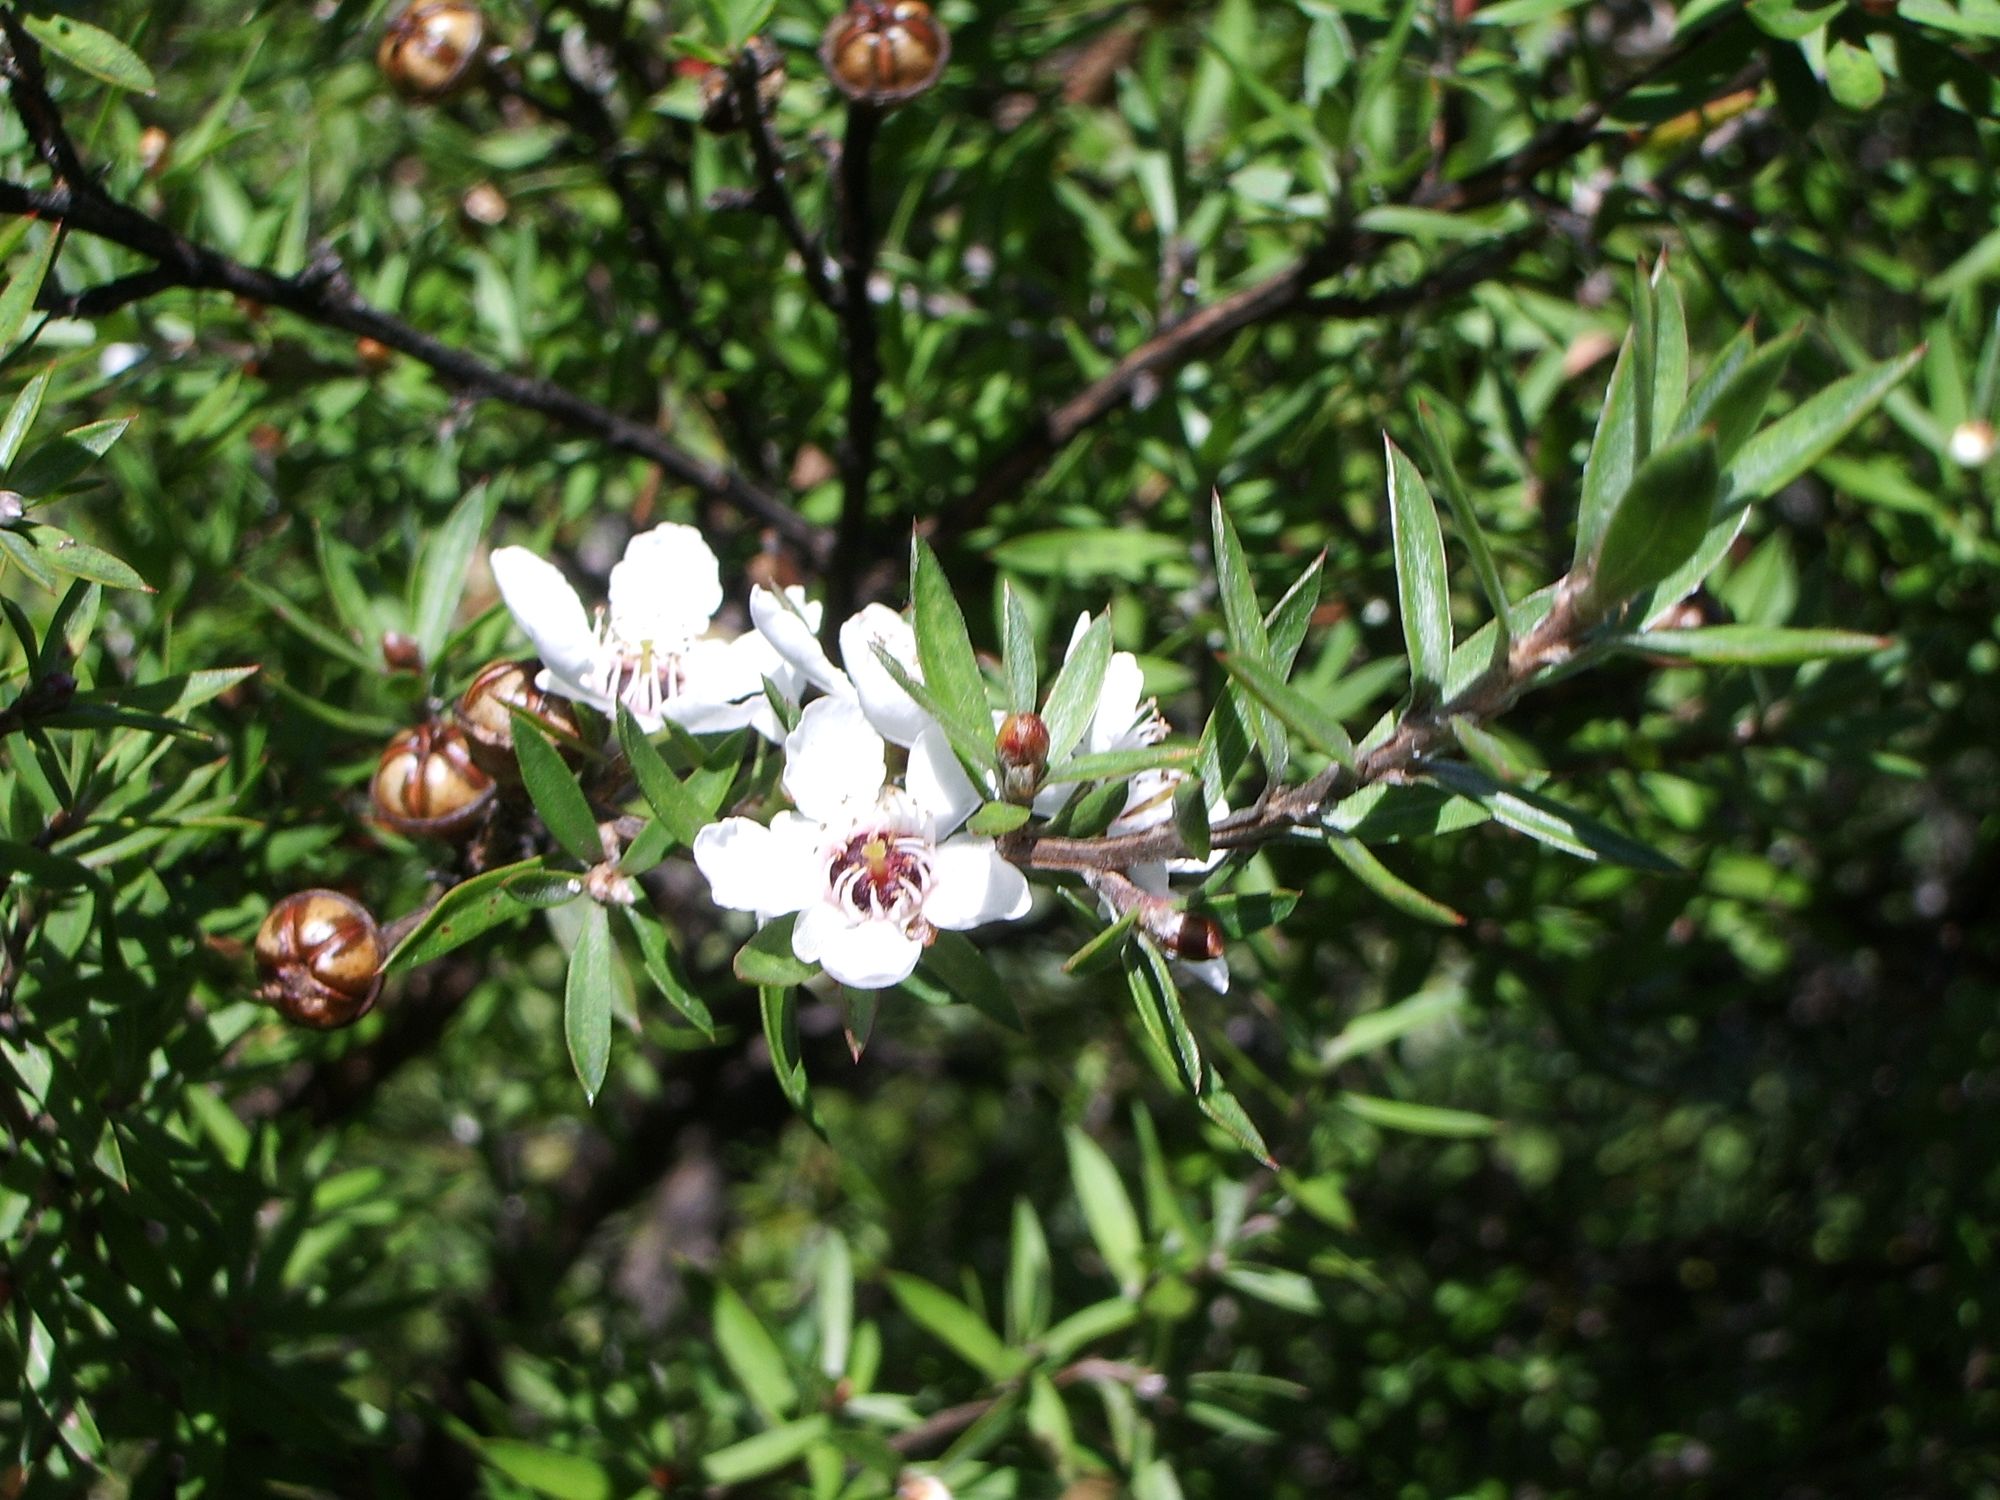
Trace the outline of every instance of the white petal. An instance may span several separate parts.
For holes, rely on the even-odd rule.
[[[900,615],[882,605],[871,603],[844,623],[839,633],[842,661],[870,720],[886,739],[905,747],[913,744],[929,720],[913,699],[895,681],[874,655],[873,646],[880,643],[914,680],[922,681],[913,629]]]
[[[759,634],[768,642],[776,653],[822,691],[838,696],[851,696],[854,688],[845,674],[832,664],[816,637],[823,606],[805,601],[803,590],[796,586],[786,590],[784,598],[761,586],[753,588],[750,595],[750,614]]]
[[[799,911],[793,932],[793,952],[804,963],[818,962],[828,941],[858,920],[831,901],[817,899]]]
[[[955,758],[942,728],[926,717],[923,729],[911,747],[904,783],[912,800],[929,821],[932,838],[941,838],[959,826],[985,799]]]
[[[1155,769],[1137,773],[1130,780],[1125,807],[1109,826],[1108,832],[1114,835],[1144,831],[1167,821],[1172,817],[1172,803],[1176,773]]]
[[[1220,994],[1227,994],[1230,983],[1230,975],[1226,959],[1219,957],[1214,959],[1197,961],[1183,961],[1179,966]]]
[[[876,802],[886,778],[886,751],[883,742],[855,702],[829,697],[816,700],[805,708],[799,724],[785,740],[786,764],[782,779],[785,790],[802,813],[821,823],[840,823],[852,817],[857,808]]]
[[[880,989],[900,982],[911,975],[925,946],[920,940],[909,935],[893,922],[882,920],[865,920],[852,925],[825,923],[818,937],[818,959],[826,973],[842,984],[859,989]],[[794,944],[797,951],[797,933],[795,929]]]
[[[554,683],[579,685],[587,681],[598,645],[577,592],[554,566],[521,546],[497,549],[489,560],[493,577],[511,614],[532,643]]]
[[[650,641],[674,650],[704,632],[723,600],[718,561],[699,531],[691,526],[668,523],[631,538],[621,561],[612,568],[609,584],[610,619],[614,633],[629,642]]]
[[[932,864],[933,882],[923,906],[923,916],[937,927],[961,930],[996,921],[1018,919],[1027,913],[1032,898],[1022,871],[1001,857],[990,839],[961,836],[949,840],[936,850]]]
[[[790,812],[780,812],[768,828],[741,817],[731,817],[706,826],[698,833],[693,850],[695,862],[710,884],[712,899],[722,907],[756,912],[761,919],[804,908],[824,894],[825,883],[819,826]]]
[[[1089,749],[1097,753],[1120,749],[1138,748],[1150,742],[1143,727],[1152,716],[1142,712],[1143,676],[1135,655],[1129,652],[1113,652],[1110,658],[1100,691],[1098,704],[1088,736]]]

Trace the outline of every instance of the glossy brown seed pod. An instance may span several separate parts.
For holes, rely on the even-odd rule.
[[[531,661],[498,660],[482,668],[460,698],[454,715],[475,764],[498,781],[518,781],[518,766],[514,756],[512,709],[528,714],[542,724],[558,742],[576,739],[579,727],[563,701],[550,697],[533,684],[537,665]]]
[[[420,0],[394,15],[383,32],[377,51],[377,66],[397,92],[412,100],[428,102],[444,99],[467,84],[479,71],[486,35],[486,22],[479,8],[462,0]]]
[[[254,951],[260,980],[256,996],[297,1023],[318,1029],[333,1029],[353,1024],[371,1009],[382,987],[381,966],[387,954],[380,928],[366,908],[342,893],[316,888],[285,897],[270,910],[257,935]]]
[[[1226,947],[1224,935],[1219,924],[1212,918],[1197,913],[1183,913],[1168,943],[1175,957],[1196,962],[1222,957]]]
[[[852,100],[882,106],[903,102],[928,90],[938,79],[950,55],[949,33],[921,0],[858,0],[829,24],[822,37],[820,57],[831,80]]]
[[[374,816],[382,824],[404,834],[450,838],[466,833],[476,825],[495,794],[495,780],[474,761],[466,735],[455,725],[432,722],[399,733],[385,748],[370,789]]]

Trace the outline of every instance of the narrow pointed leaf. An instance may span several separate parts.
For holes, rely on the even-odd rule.
[[[1064,1132],[1071,1175],[1090,1235],[1105,1263],[1125,1291],[1134,1292],[1144,1283],[1143,1237],[1137,1212],[1109,1157],[1095,1141],[1073,1127]]]
[[[1276,677],[1266,666],[1235,655],[1226,655],[1220,659],[1232,678],[1242,683],[1252,696],[1314,749],[1342,765],[1352,767],[1354,746],[1344,727],[1301,692]]]
[[[988,742],[984,758],[990,762],[992,730],[985,686],[958,601],[933,550],[919,538],[912,543],[913,625],[925,684],[947,729],[953,733],[955,746],[961,736],[975,742],[982,736]]]
[[[1681,873],[1681,867],[1664,854],[1615,831],[1589,815],[1565,807],[1534,792],[1505,786],[1473,767],[1455,762],[1424,762],[1423,773],[1448,790],[1481,806],[1501,824],[1586,861],[1605,861],[1665,873]]]
[[[1281,677],[1288,676],[1303,644],[1321,595],[1326,554],[1323,550],[1304,571],[1267,615],[1265,622],[1270,651],[1270,667]]]
[[[913,1275],[891,1272],[887,1279],[889,1289],[912,1320],[990,1379],[999,1380],[1012,1373],[1021,1360],[972,1308],[935,1285]]]
[[[155,79],[146,64],[127,44],[108,32],[67,15],[23,18],[21,24],[44,48],[87,74],[120,89],[150,95],[155,91]]]
[[[1579,610],[1588,617],[1599,615],[1668,577],[1698,550],[1709,528],[1717,491],[1718,467],[1713,437],[1698,432],[1662,447],[1642,466],[1609,518],[1600,548],[1588,568]]]
[[[567,1048],[588,1103],[594,1103],[606,1076],[610,1050],[613,989],[613,951],[606,908],[594,902],[586,906],[583,924],[570,959],[565,987],[564,1024]]]
[[[1616,361],[1586,461],[1581,485],[1574,564],[1580,564],[1596,550],[1615,504],[1628,487],[1636,467],[1633,460],[1636,414],[1634,335],[1628,331]]]
[[[1252,574],[1242,544],[1217,494],[1212,500],[1211,517],[1218,587],[1231,653],[1266,666],[1272,658],[1264,617],[1257,601]],[[1245,718],[1272,778],[1281,777],[1288,761],[1289,748],[1278,722],[1268,709],[1252,701],[1244,701]]]
[[[764,1033],[774,1073],[784,1095],[810,1127],[824,1139],[827,1132],[812,1097],[802,1057],[798,1032],[796,991],[789,987],[764,986],[759,989],[760,1008]]]
[[[684,847],[691,846],[708,819],[708,812],[690,790],[673,774],[656,746],[648,738],[622,702],[617,707],[616,733],[642,797],[676,842]]]
[[[1722,490],[1727,505],[1741,505],[1773,493],[1809,470],[1867,417],[1922,359],[1922,347],[1847,376],[1812,397],[1745,442],[1723,471]]]
[[[1003,654],[1009,711],[1018,713],[1034,711],[1037,707],[1039,687],[1039,665],[1034,633],[1025,609],[1011,583],[1003,584],[1002,601],[1003,627]]]
[[[1489,542],[1457,472],[1444,435],[1427,403],[1418,403],[1418,421],[1428,467],[1441,484],[1457,533],[1471,558],[1477,578],[1499,628],[1498,652],[1504,652],[1511,637],[1511,603]]]
[[[588,866],[595,866],[605,858],[596,818],[575,776],[534,718],[513,710],[513,734],[516,756],[528,794],[549,832],[569,855]]]
[[[467,492],[428,540],[417,578],[412,610],[413,633],[427,662],[435,661],[450,632],[452,621],[462,597],[473,556],[486,529],[489,491],[482,485]]]
[[[1411,666],[1413,698],[1420,704],[1436,700],[1449,669],[1452,650],[1452,629],[1442,533],[1434,503],[1414,465],[1394,442],[1386,439],[1389,501],[1398,590],[1403,630]]]
[[[1111,628],[1108,613],[1101,613],[1093,619],[1053,680],[1042,715],[1050,737],[1049,760],[1058,764],[1081,742],[1095,715],[1112,652]]]
[[[1411,886],[1390,870],[1358,838],[1328,828],[1326,835],[1329,848],[1335,858],[1369,890],[1405,915],[1424,922],[1451,927],[1464,925],[1465,919],[1460,913]]]
[[[1826,659],[1852,659],[1872,655],[1895,644],[1894,638],[1834,629],[1768,627],[1756,625],[1722,625],[1689,630],[1658,630],[1615,637],[1606,644],[1622,652],[1677,660],[1696,665],[1788,667]]]

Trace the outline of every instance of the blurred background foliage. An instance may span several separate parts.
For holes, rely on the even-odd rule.
[[[1489,826],[1381,849],[1396,873],[1467,914],[1463,929],[1419,926],[1311,849],[1258,854],[1250,879],[1302,893],[1288,922],[1234,949],[1235,989],[1190,1000],[1282,1166],[1259,1168],[1151,1071],[1118,976],[1059,972],[1080,934],[1058,907],[991,944],[1029,1030],[892,999],[857,1064],[829,1003],[801,1015],[825,1141],[785,1104],[718,920],[684,867],[661,880],[716,1046],[641,993],[594,1108],[580,1099],[561,1038],[564,923],[535,916],[393,984],[377,1014],[344,1034],[293,1031],[251,1001],[244,947],[272,898],[310,884],[353,890],[387,918],[421,901],[435,854],[370,826],[365,789],[381,740],[506,645],[507,624],[479,567],[455,619],[425,615],[423,561],[466,494],[492,528],[600,577],[636,527],[695,520],[723,553],[732,602],[774,554],[755,522],[591,438],[444,384],[420,363],[267,306],[177,289],[92,319],[17,316],[5,397],[46,381],[32,428],[8,434],[8,486],[151,586],[71,596],[8,553],[2,700],[65,653],[89,714],[5,741],[0,1082],[11,1146],[0,1172],[7,1494],[887,1495],[910,1463],[966,1496],[2000,1494],[1994,1227],[2000,1220],[2000,939],[1988,911],[1996,841],[1996,466],[1965,445],[1993,417],[2000,246],[1990,0],[1890,4],[946,3],[953,58],[938,89],[886,117],[875,158],[885,419],[864,591],[897,597],[908,526],[932,530],[984,648],[998,643],[988,588],[1014,581],[1058,654],[1075,611],[1102,605],[1183,728],[1221,689],[1205,501],[1221,489],[1271,600],[1322,547],[1329,581],[1299,684],[1400,656],[1379,435],[1415,442],[1414,399],[1434,405],[1517,594],[1565,565],[1585,451],[1639,265],[1668,256],[1700,366],[1744,323],[1803,334],[1788,390],[1924,343],[1923,365],[1860,436],[1761,509],[1710,591],[1719,616],[1879,631],[1897,644],[1863,664],[1705,674],[1631,661],[1540,693],[1497,727],[1520,760],[1687,867],[1677,878],[1575,863]],[[699,132],[701,60],[761,29],[791,65],[772,123],[804,222],[826,224],[839,109],[812,53],[829,7],[596,1],[490,9],[511,84],[420,107],[388,92],[373,61],[381,6],[115,1],[66,9],[131,44],[156,91],[116,90],[51,54],[50,87],[106,191],[236,260],[294,274],[331,246],[361,294],[446,343],[571,388],[836,520],[844,376],[838,332],[763,211],[744,138]],[[1370,252],[1315,290],[1352,299],[1454,281],[1382,311],[1298,305],[1163,366],[1016,484],[981,486],[1043,419],[1126,353],[1297,257],[1361,233]],[[1421,207],[1596,100],[1613,101],[1585,138],[1486,203]],[[81,231],[63,237],[49,286],[74,293],[147,263]],[[41,180],[19,112],[0,111],[0,177]],[[0,219],[15,279],[51,244],[48,222]],[[379,643],[423,617],[425,666],[391,671]]]

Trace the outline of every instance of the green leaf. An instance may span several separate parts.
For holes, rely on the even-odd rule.
[[[1760,423],[1770,400],[1805,332],[1801,326],[1763,346],[1748,351],[1732,367],[1721,356],[1689,397],[1676,436],[1693,432],[1704,426],[1713,428],[1719,458],[1726,466]],[[1726,378],[1712,378],[1727,370]]]
[[[21,24],[46,50],[59,56],[87,74],[123,90],[151,95],[156,89],[155,79],[144,61],[121,40],[95,26],[65,15],[42,17],[23,17]]]
[[[1227,937],[1240,940],[1269,929],[1283,922],[1297,906],[1299,894],[1296,890],[1273,890],[1202,898],[1197,905],[1199,910],[1215,919]]]
[[[1604,861],[1671,874],[1682,873],[1680,866],[1662,853],[1613,830],[1589,816],[1522,789],[1506,787],[1476,768],[1455,762],[1435,761],[1423,763],[1423,773],[1450,791],[1478,804],[1504,825],[1586,861]]]
[[[589,1459],[513,1439],[477,1437],[475,1448],[482,1460],[514,1482],[552,1500],[610,1500],[615,1492],[609,1473]]]
[[[1111,629],[1108,612],[1094,617],[1068,654],[1052,684],[1042,716],[1050,736],[1049,762],[1058,764],[1071,753],[1089,729],[1096,712],[1112,653]]]
[[[616,733],[642,797],[679,846],[690,847],[708,820],[708,812],[689,789],[672,773],[656,746],[649,739],[622,701],[617,707]]]
[[[1806,472],[1869,415],[1922,358],[1925,351],[1920,347],[1901,356],[1875,364],[1835,382],[1748,440],[1723,470],[1721,490],[1727,505],[1739,506],[1776,492]]]
[[[1048,1359],[1058,1363],[1067,1361],[1089,1344],[1130,1327],[1140,1316],[1139,1304],[1131,1297],[1119,1295],[1088,1306],[1058,1322],[1041,1341],[1041,1346]]]
[[[1434,701],[1441,691],[1451,661],[1452,633],[1445,557],[1441,530],[1434,503],[1414,465],[1394,442],[1385,437],[1388,468],[1388,491],[1400,607],[1412,678],[1413,701],[1420,705]]]
[[[1018,1197],[1014,1205],[1005,1316],[1008,1342],[1017,1345],[1036,1339],[1048,1326],[1053,1307],[1052,1263],[1048,1242],[1039,1218],[1028,1198]]]
[[[1009,711],[1019,713],[1033,712],[1037,707],[1039,688],[1039,661],[1034,632],[1026,611],[1011,583],[1003,583],[1002,594],[1003,638],[1003,659]]]
[[[1667,256],[1663,253],[1653,268],[1652,283],[1656,306],[1652,387],[1653,399],[1651,430],[1655,441],[1671,433],[1688,394],[1689,341],[1684,304],[1675,279],[1670,275]]]
[[[1717,493],[1718,460],[1712,435],[1698,432],[1671,442],[1654,453],[1641,467],[1608,519],[1600,547],[1586,569],[1577,608],[1586,619],[1600,617],[1621,603],[1667,578],[1696,552],[1708,531]]]
[[[928,684],[916,677],[879,642],[871,642],[870,648],[878,662],[890,676],[943,731],[954,755],[974,785],[991,788],[997,781],[997,755],[995,729],[989,711],[980,727],[968,727],[968,722],[951,716]]]
[[[826,1413],[818,1413],[773,1428],[707,1454],[701,1461],[702,1476],[712,1484],[733,1487],[769,1475],[794,1464],[831,1432],[831,1419]]]
[[[1446,1138],[1466,1139],[1491,1136],[1498,1131],[1498,1122],[1487,1116],[1467,1111],[1410,1103],[1361,1094],[1345,1093],[1339,1100],[1340,1106],[1354,1116],[1385,1129]]]
[[[1231,653],[1258,665],[1267,667],[1272,655],[1264,617],[1256,597],[1252,574],[1239,538],[1217,494],[1212,498],[1211,518],[1218,587]],[[1242,700],[1246,719],[1272,779],[1281,777],[1288,763],[1289,746],[1275,717],[1268,708],[1253,700]]]
[[[1352,1058],[1374,1052],[1418,1030],[1449,1020],[1464,1006],[1464,992],[1455,987],[1427,990],[1407,999],[1357,1016],[1321,1048],[1317,1063],[1327,1073]]]
[[[801,1051],[798,1031],[796,990],[786,987],[762,986],[759,990],[760,1009],[765,1037],[774,1073],[784,1095],[812,1129],[824,1139],[826,1133],[824,1123],[812,1098]]]
[[[1477,578],[1500,629],[1496,655],[1503,655],[1511,638],[1511,603],[1491,547],[1455,467],[1448,443],[1428,403],[1417,403],[1419,429],[1429,470],[1438,477],[1456,528],[1472,560]]]
[[[4,421],[0,421],[0,471],[4,471],[13,464],[29,431],[39,414],[53,373],[43,369],[27,382],[10,407]],[[0,337],[0,350],[4,350],[18,332],[18,320],[13,330]],[[0,292],[0,303],[4,303],[13,288],[10,281],[7,292]],[[0,329],[6,329],[6,317],[0,316]]]
[[[611,970],[614,960],[608,914],[603,906],[594,902],[585,907],[583,924],[570,958],[565,988],[564,1023],[567,1049],[588,1103],[593,1103],[600,1091],[608,1068],[614,983]]]
[[[484,484],[471,488],[427,541],[416,581],[412,613],[413,633],[427,662],[435,662],[449,634],[452,621],[462,596],[471,562],[488,523],[488,492]]]
[[[1788,667],[1825,659],[1852,659],[1873,655],[1896,644],[1894,638],[1834,629],[1788,628],[1753,625],[1722,625],[1688,630],[1656,630],[1614,637],[1605,644],[1625,653],[1668,658],[1696,665]]]
[[[50,496],[77,477],[113,446],[130,425],[130,418],[115,418],[89,423],[42,442],[9,468],[8,485],[30,499]]]
[[[1275,674],[1288,679],[1297,655],[1303,644],[1320,597],[1326,554],[1323,549],[1281,598],[1266,617],[1265,624],[1270,650],[1270,664]]]
[[[1138,1215],[1110,1159],[1094,1141],[1072,1126],[1065,1131],[1065,1142],[1072,1178],[1091,1237],[1104,1261],[1127,1295],[1136,1293],[1144,1282],[1143,1241]]]
[[[1179,988],[1157,943],[1142,933],[1126,964],[1128,987],[1143,1026],[1163,1057],[1173,1065],[1181,1083],[1190,1095],[1200,1094],[1204,1075],[1203,1056],[1183,1008]]]
[[[943,985],[952,995],[1003,1028],[1019,1033],[1026,1031],[1011,991],[1000,979],[984,952],[961,931],[939,930],[920,960],[922,971]]]
[[[847,1239],[836,1229],[828,1229],[821,1244],[817,1272],[816,1309],[820,1373],[835,1380],[847,1371],[854,1327],[854,1280],[851,1251]]]
[[[1466,918],[1450,907],[1426,895],[1394,874],[1359,839],[1328,827],[1326,834],[1329,849],[1338,861],[1368,889],[1399,911],[1418,920],[1443,926],[1463,926]]]
[[[1211,834],[1206,791],[1201,778],[1193,773],[1180,779],[1172,794],[1172,820],[1190,857],[1200,860],[1208,859],[1211,849]]]
[[[1138,749],[1111,751],[1073,756],[1059,765],[1052,765],[1045,776],[1045,784],[1078,783],[1101,780],[1123,781],[1143,771],[1188,766],[1197,760],[1197,748],[1185,745],[1159,744]]]
[[[799,1394],[783,1352],[763,1323],[737,1293],[725,1285],[717,1288],[710,1313],[717,1349],[736,1381],[766,1421],[777,1424],[797,1406]]]
[[[44,230],[40,244],[13,273],[0,293],[0,352],[11,350],[18,339],[50,270],[61,236],[54,227]],[[48,376],[46,372],[36,378],[41,382],[29,410],[30,421],[46,387]],[[15,404],[17,412],[28,399],[29,392],[25,390]],[[12,440],[18,444],[19,434],[14,434]],[[11,452],[5,461],[11,467]],[[14,424],[10,413],[9,426]]]
[[[514,750],[527,791],[549,832],[569,855],[589,867],[603,862],[604,850],[596,819],[576,777],[534,717],[512,708]]]
[[[934,701],[942,723],[952,733],[954,746],[983,743],[984,754],[976,763],[990,770],[994,757],[991,712],[984,683],[957,599],[931,547],[920,538],[912,542],[912,579],[913,625],[924,683]]]
[[[792,943],[795,914],[784,914],[764,924],[737,952],[732,965],[735,975],[746,984],[765,987],[787,987],[804,983],[819,973],[819,966],[796,958]]]
[[[960,1300],[932,1284],[913,1275],[892,1271],[886,1278],[889,1289],[911,1319],[987,1377],[995,1381],[1009,1377],[1021,1361],[980,1316]]]
[[[967,821],[965,827],[967,832],[986,837],[997,837],[1013,831],[1026,823],[1032,815],[1031,808],[1018,804],[999,802],[984,803]]]
[[[1219,658],[1231,677],[1242,684],[1256,699],[1315,750],[1349,769],[1353,766],[1354,746],[1344,727],[1322,711],[1318,705],[1284,681],[1262,663],[1229,653]]]
[[[545,869],[542,859],[538,857],[484,872],[453,886],[391,952],[383,968],[393,974],[436,960],[503,922],[522,916],[527,908],[507,895],[507,886],[517,879],[541,875]],[[577,878],[576,895],[583,895],[583,882]]]
[[[1065,973],[1086,974],[1108,966],[1111,959],[1131,935],[1137,923],[1137,907],[1121,914],[1117,919],[1095,934],[1064,961],[1062,968]]]
[[[1621,345],[1587,457],[1582,481],[1573,567],[1580,565],[1597,550],[1614,505],[1627,490],[1635,470],[1634,445],[1637,424],[1634,334],[1629,331]]]
[[[638,942],[644,968],[656,987],[672,1006],[707,1038],[714,1040],[715,1026],[709,1007],[692,990],[674,962],[669,935],[665,926],[651,910],[637,906],[621,907]]]

